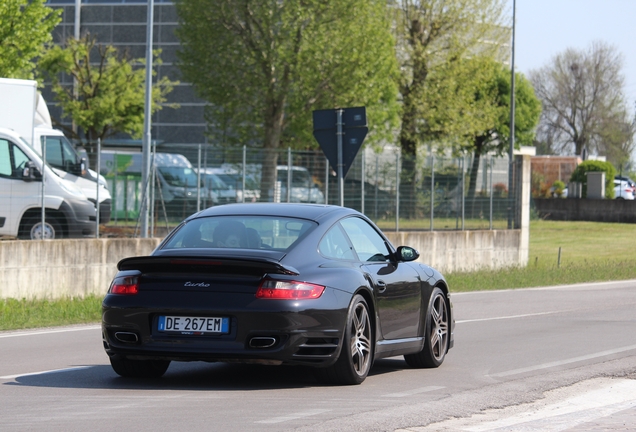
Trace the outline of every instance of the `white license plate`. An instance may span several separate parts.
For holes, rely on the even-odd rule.
[[[162,332],[180,332],[186,334],[225,334],[229,333],[229,318],[213,317],[199,317],[177,316],[159,316],[158,325],[158,330]]]

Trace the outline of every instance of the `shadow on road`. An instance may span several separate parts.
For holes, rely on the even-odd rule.
[[[239,390],[244,391],[270,389],[299,388],[325,386],[314,377],[313,368],[300,366],[274,366],[196,362],[190,363],[172,362],[164,377],[151,379],[133,378],[123,378],[117,375],[109,365],[91,365],[64,370],[33,375],[17,376],[14,381],[2,383],[5,385],[60,388],[154,390],[205,390],[230,391]],[[369,376],[375,376],[408,368],[405,362],[400,358],[377,360]]]

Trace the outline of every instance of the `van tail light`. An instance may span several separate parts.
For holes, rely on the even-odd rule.
[[[265,299],[287,299],[291,300],[308,299],[315,299],[320,297],[325,290],[325,286],[305,282],[293,281],[283,281],[270,279],[266,279],[261,282],[256,293],[256,298]]]
[[[111,284],[109,289],[109,293],[113,294],[128,295],[136,295],[139,290],[139,276],[121,276],[115,278]]]

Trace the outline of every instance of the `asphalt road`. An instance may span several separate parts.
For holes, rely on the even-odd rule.
[[[491,430],[547,430],[578,430],[620,429],[636,421],[636,281],[629,281],[531,289],[455,294],[453,298],[457,322],[455,346],[439,369],[411,370],[400,357],[377,361],[368,379],[361,386],[335,387],[318,384],[307,368],[229,364],[173,363],[163,378],[154,380],[121,379],[113,372],[103,351],[99,325],[7,332],[0,332],[0,431],[100,431],[123,430],[156,431],[257,431],[300,430],[304,431]]]

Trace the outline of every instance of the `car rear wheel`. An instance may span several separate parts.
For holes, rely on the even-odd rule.
[[[353,385],[362,383],[367,376],[372,365],[373,355],[373,336],[368,306],[362,295],[355,295],[350,305],[341,352],[336,363],[329,367],[316,370],[318,377],[321,381],[343,385]]]
[[[110,362],[113,369],[117,374],[123,377],[138,378],[157,378],[163,376],[169,366],[170,361],[164,360],[134,360],[123,358],[110,357]]]
[[[439,366],[443,363],[448,348],[449,338],[449,318],[446,297],[441,289],[435,288],[430,298],[426,320],[425,343],[423,349],[418,353],[406,355],[404,357],[408,365],[415,368],[435,368]]]

